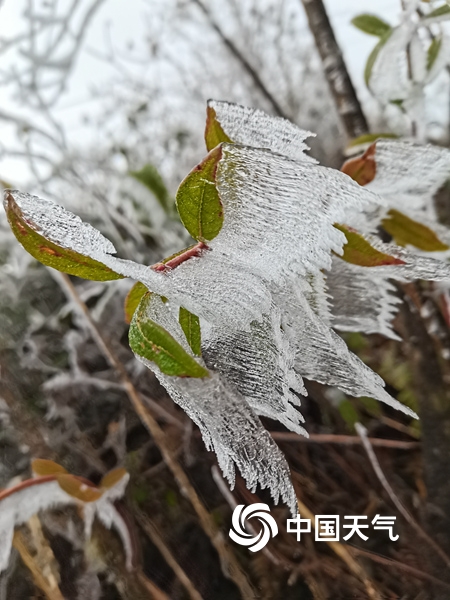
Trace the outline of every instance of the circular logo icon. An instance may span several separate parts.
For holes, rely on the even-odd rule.
[[[278,534],[278,527],[276,521],[270,514],[270,510],[268,505],[263,503],[256,503],[246,507],[243,505],[239,505],[234,509],[232,519],[232,528],[229,532],[230,538],[239,545],[246,546],[253,552],[259,551],[264,548],[270,539]],[[245,528],[246,519],[257,518],[262,527],[260,533],[249,533]]]

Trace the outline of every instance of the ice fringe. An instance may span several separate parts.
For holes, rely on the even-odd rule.
[[[55,242],[90,256],[121,274],[141,281],[155,294],[147,316],[162,325],[190,352],[189,346],[173,313],[180,305],[201,317],[203,361],[211,376],[201,379],[169,377],[140,357],[156,374],[173,398],[200,428],[205,444],[216,452],[220,466],[232,485],[237,467],[252,490],[259,484],[270,489],[276,502],[280,496],[295,513],[295,496],[284,457],[256,415],[277,419],[291,430],[305,434],[298,408],[300,395],[305,393],[302,377],[337,387],[349,395],[374,397],[410,415],[417,416],[386,393],[382,379],[354,356],[332,328],[354,331],[376,332],[396,338],[390,324],[398,303],[390,279],[405,281],[417,278],[450,280],[450,267],[445,262],[385,243],[370,235],[390,207],[404,208],[410,198],[415,211],[425,211],[431,190],[436,191],[450,169],[449,152],[392,141],[378,142],[376,156],[380,166],[369,189],[361,187],[341,172],[319,166],[305,155],[307,133],[286,122],[255,110],[226,103],[209,102],[224,132],[234,143],[223,143],[216,184],[224,209],[224,227],[200,257],[191,258],[172,270],[160,274],[145,266],[113,257],[113,247],[96,231],[59,207],[16,192],[11,193],[29,224]],[[339,257],[346,239],[333,223],[353,224],[359,222],[365,235],[379,249],[402,259],[405,265],[365,268],[343,262]],[[408,165],[415,164],[420,175],[420,159],[428,166],[416,186]],[[167,305],[160,301],[156,294],[169,298]],[[76,228],[82,233],[77,239]]]

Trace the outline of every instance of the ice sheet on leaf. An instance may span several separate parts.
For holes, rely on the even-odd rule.
[[[270,296],[263,282],[259,279],[243,265],[239,266],[236,259],[228,249],[207,252],[199,259],[191,259],[172,271],[164,272],[156,272],[147,266],[112,256],[115,251],[114,246],[96,229],[59,205],[40,198],[19,192],[11,192],[21,211],[23,218],[39,233],[49,240],[60,246],[74,251],[98,261],[116,272],[144,283],[150,290],[172,299],[196,314],[200,313],[203,317],[220,324],[231,323],[239,328],[248,327],[250,322],[261,317],[263,312],[268,312],[270,308]]]
[[[100,254],[115,254],[116,250],[111,242],[96,229],[76,215],[68,211],[61,206],[51,201],[16,190],[9,190],[20,209],[24,218],[32,228],[63,248],[70,249],[95,259]]]
[[[208,449],[215,451],[220,467],[232,486],[235,480],[235,467],[236,465],[250,489],[255,489],[258,484],[269,489],[276,503],[280,496],[295,514],[296,510],[295,493],[291,484],[289,468],[282,453],[242,395],[228,382],[224,382],[218,373],[212,371],[210,377],[200,379],[173,377],[162,374],[155,365],[138,356],[136,357],[153,370],[174,401],[179,404],[198,426]],[[170,307],[156,298],[149,304],[148,317],[163,326],[189,353],[190,350],[180,326]]]
[[[281,117],[273,117],[258,109],[243,106],[228,102],[209,100],[207,105],[215,110],[216,118],[224,132],[233,143],[259,148],[266,148],[271,150],[275,153],[283,155],[299,161],[316,162],[313,158],[304,153],[310,148],[303,141],[309,137],[315,136],[315,134],[301,129],[291,122]]]
[[[364,234],[364,236],[375,249],[401,260],[404,264],[370,267],[370,271],[384,277],[406,282],[420,279],[432,281],[441,281],[450,279],[450,263],[446,261],[418,254],[406,248],[389,243],[384,243],[379,239],[374,236]]]
[[[350,264],[335,256],[333,260],[332,269],[327,273],[326,282],[331,299],[332,326],[339,331],[358,332],[370,334],[379,333],[389,338],[399,340],[398,336],[392,329],[392,321],[402,300],[395,294],[396,290],[394,286],[384,274],[378,272],[377,268],[368,268]]]
[[[292,282],[291,285],[277,291],[277,304],[283,308],[282,324],[296,350],[296,369],[302,377],[327,385],[335,386],[345,393],[354,396],[370,396],[395,408],[411,416],[417,417],[414,412],[393,398],[385,391],[383,380],[350,351],[344,341],[325,323],[312,311],[303,293],[301,282]]]
[[[369,86],[372,91],[382,102],[387,103],[392,100],[406,100],[411,94],[412,84],[408,76],[407,48],[415,33],[416,26],[411,20],[406,20],[393,30],[386,42],[381,48],[373,65],[369,81]]]
[[[374,179],[365,187],[384,197],[387,201],[389,208],[394,208],[400,211],[423,211],[430,216],[434,215],[432,203],[432,197],[450,176],[450,153],[448,149],[430,145],[425,146],[406,141],[390,140],[379,140],[376,144],[376,174]]]
[[[232,384],[247,401],[257,414],[279,421],[292,431],[307,436],[306,430],[299,424],[305,420],[295,406],[300,404],[299,397],[294,393],[307,395],[302,380],[293,369],[295,356],[281,327],[280,311],[273,305],[270,315],[264,315],[263,322],[253,322],[249,332],[237,331],[222,327],[206,327],[202,322],[202,353],[207,366],[217,371],[223,380]]]
[[[261,278],[256,275],[249,265],[240,258],[232,247],[227,247],[226,239],[221,248],[216,248],[211,242],[211,250],[207,251],[200,257],[191,258],[166,274],[161,275],[165,280],[161,285],[165,286],[161,294],[214,324],[240,329],[248,329],[252,321],[261,319],[263,313],[268,313],[271,305],[270,293]],[[147,286],[152,289],[151,282]]]
[[[331,249],[340,255],[346,237],[332,225],[336,222],[345,222],[345,215],[356,210],[361,210],[383,202],[380,198],[361,187],[344,174],[332,169],[294,161],[264,150],[228,144],[223,144],[223,157],[217,166],[217,185],[224,208],[224,221],[222,229],[218,235],[210,244],[214,250],[232,254],[237,265],[245,262],[248,270],[268,281],[281,282],[284,277],[294,274],[302,275],[331,267]]]

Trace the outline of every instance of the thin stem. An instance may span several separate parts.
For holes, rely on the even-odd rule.
[[[284,118],[288,118],[284,110],[262,80],[259,74],[249,62],[246,57],[237,47],[231,39],[227,37],[216,21],[213,18],[211,13],[201,0],[192,0],[201,10],[207,19],[209,24],[216,32],[224,44],[241,65],[254,82],[255,86],[269,103],[276,115]]]
[[[360,445],[364,443],[359,437],[346,435],[322,434],[310,434],[308,438],[302,436],[295,433],[275,432],[271,432],[272,438],[279,441],[288,442],[321,443],[327,444],[354,445]],[[375,438],[369,438],[372,445],[380,447],[395,449],[407,450],[420,448],[420,443],[415,441],[403,441]]]

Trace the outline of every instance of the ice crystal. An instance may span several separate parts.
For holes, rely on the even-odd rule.
[[[235,143],[256,148],[266,148],[275,153],[287,156],[300,161],[316,162],[304,152],[310,148],[303,141],[308,138],[316,135],[308,131],[302,130],[286,119],[278,117],[272,117],[260,110],[231,103],[209,100],[207,105],[215,111],[217,120],[227,136]]]
[[[435,214],[428,207],[432,196],[445,180],[450,170],[450,151],[398,141],[378,141],[375,151],[376,177],[365,189],[341,172],[318,165],[305,154],[308,133],[283,120],[252,109],[211,101],[218,122],[232,143],[223,143],[216,171],[216,187],[223,206],[223,227],[198,257],[192,257],[173,268],[160,271],[112,256],[114,249],[100,233],[57,206],[16,192],[12,193],[26,220],[48,239],[93,258],[121,274],[141,281],[152,291],[169,299],[165,304],[155,296],[149,304],[146,316],[161,325],[192,355],[176,316],[180,305],[200,317],[202,333],[202,358],[197,359],[209,370],[209,378],[168,377],[153,364],[141,358],[200,429],[207,448],[215,451],[224,474],[233,484],[237,467],[250,488],[268,487],[276,501],[279,496],[295,511],[295,496],[284,457],[259,420],[258,415],[278,420],[294,432],[303,433],[299,396],[306,393],[302,378],[337,387],[348,395],[373,397],[410,415],[417,415],[386,393],[383,380],[350,351],[333,329],[382,334],[398,340],[391,323],[400,301],[391,280],[408,281],[420,278],[441,281],[450,281],[450,264],[393,244],[383,244],[375,232],[391,207],[420,217],[418,222],[435,224]],[[346,237],[334,224],[356,226],[375,249],[400,259],[403,264],[367,268],[342,261],[341,257]],[[390,41],[400,46],[411,33],[402,30]]]
[[[356,265],[349,264],[338,258],[335,258],[326,280],[330,296],[332,300],[332,324],[335,329],[342,331],[368,333],[379,333],[393,339],[400,339],[392,329],[392,321],[401,300],[395,293],[396,288],[383,273],[377,272],[377,268],[370,269]]]
[[[430,145],[425,146],[406,141],[394,140],[379,140],[376,145],[376,174],[374,180],[365,186],[383,197],[387,200],[388,208],[395,208],[401,211],[423,211],[429,213],[433,208],[432,199],[437,190],[443,185],[448,178],[450,171],[450,153],[448,149]]]
[[[226,382],[231,382],[257,414],[277,420],[291,430],[307,436],[306,430],[298,423],[305,421],[299,411],[294,407],[300,404],[298,394],[307,394],[300,376],[294,370],[295,355],[281,327],[281,316],[278,308],[273,306],[270,315],[265,315],[262,322],[253,322],[249,332],[220,327],[202,328],[203,342],[202,348],[204,359],[208,367],[218,372]]]
[[[269,488],[276,503],[281,497],[295,514],[295,494],[290,480],[289,469],[283,454],[263,426],[245,399],[233,384],[232,378],[223,378],[216,372],[211,372],[209,377],[199,379],[166,376],[142,357],[136,357],[153,370],[174,401],[180,405],[200,429],[206,447],[216,453],[219,464],[230,485],[234,486],[236,465],[250,489],[255,490],[257,484],[264,488]],[[164,327],[187,351],[191,353],[179,324],[168,306],[155,296],[149,304],[146,316]]]
[[[86,255],[94,259],[100,254],[115,254],[116,250],[111,242],[107,239],[96,229],[89,224],[84,222],[77,216],[52,201],[47,200],[15,190],[8,190],[20,209],[25,220],[39,233],[43,233],[47,238],[63,247]]]

